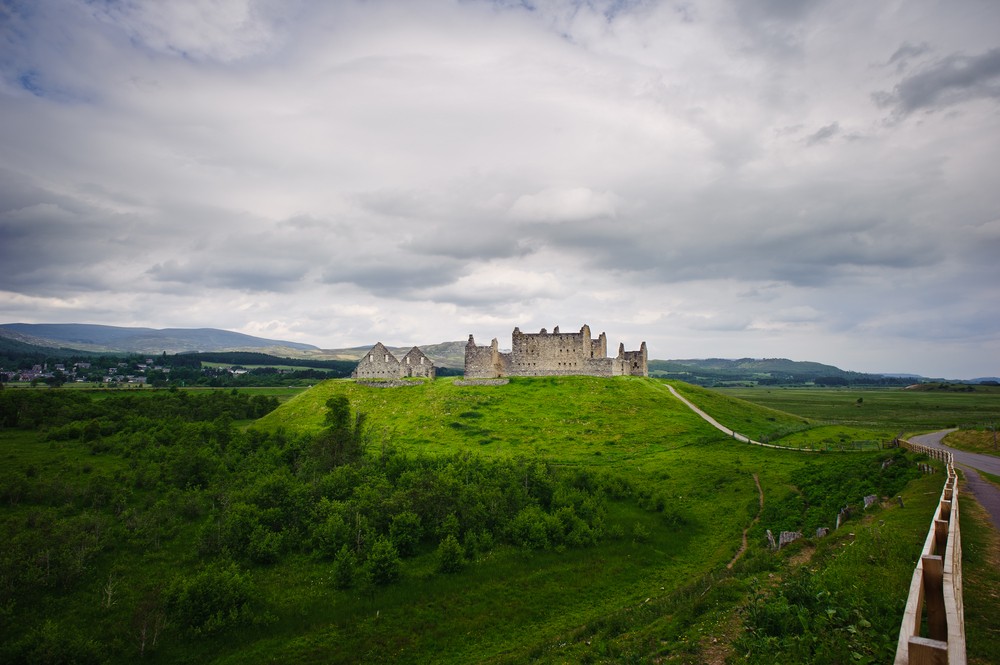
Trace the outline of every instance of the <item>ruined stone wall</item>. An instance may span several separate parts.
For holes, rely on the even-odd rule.
[[[400,362],[400,375],[403,377],[415,377],[433,379],[436,377],[436,369],[431,360],[417,347],[413,347],[404,357]]]
[[[411,377],[434,379],[436,375],[436,369],[431,360],[417,347],[413,347],[402,360],[396,359],[393,355],[380,341],[360,360],[351,376],[355,379],[371,379],[384,380]]]
[[[490,346],[476,346],[473,336],[470,334],[465,353],[465,368],[464,375],[466,379],[479,379],[496,378],[504,375],[498,350],[498,341],[494,338]]]
[[[400,377],[399,362],[383,344],[377,343],[360,361],[352,374],[352,378],[373,379],[391,379]]]
[[[638,351],[623,351],[622,356],[622,375],[644,376],[648,376],[648,354],[646,345],[643,341]]]
[[[550,334],[544,328],[537,334],[523,333],[516,327],[512,334],[512,348],[510,353],[498,353],[496,339],[490,347],[477,347],[471,334],[466,349],[466,378],[488,378],[508,376],[586,375],[608,377],[626,374],[631,375],[648,376],[648,368],[645,359],[645,342],[639,351],[625,352],[622,344],[617,358],[607,358],[607,336],[603,333],[596,339],[592,339],[589,326],[584,325],[578,333],[562,333],[557,326]]]

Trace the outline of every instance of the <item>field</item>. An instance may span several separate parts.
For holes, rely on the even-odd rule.
[[[327,381],[298,394],[255,422],[239,414],[189,425],[117,415],[121,420],[1,429],[3,524],[10,547],[3,560],[5,579],[31,581],[36,592],[7,587],[0,599],[0,625],[9,663],[45,652],[104,653],[92,661],[134,662],[140,642],[149,662],[643,662],[656,659],[695,663],[717,656],[752,662],[807,662],[884,662],[942,475],[921,476],[902,452],[822,453],[769,450],[737,443],[700,420],[654,380],[571,377],[516,380],[502,387],[457,387],[448,379],[398,389],[368,388],[346,381]],[[812,416],[792,415],[674,382],[687,397],[738,431],[779,440],[813,427]],[[246,600],[213,619],[190,619],[178,595],[207,579],[244,590]],[[341,397],[368,421],[361,457],[344,458],[344,448],[322,448],[330,436],[330,403]],[[404,512],[419,516],[421,528],[393,578],[378,579],[374,541],[397,534],[394,526]],[[837,511],[868,493],[905,497],[906,510],[889,503],[832,536],[810,539],[818,526],[832,526]],[[368,535],[357,551],[358,580],[343,588],[339,533],[340,513]],[[256,405],[229,393],[185,392],[186,398],[162,392],[171,414],[210,398],[232,410]],[[767,550],[766,531],[803,531],[808,537],[775,555]],[[453,534],[462,545],[455,570],[442,568],[444,542]],[[164,619],[156,644],[140,641],[151,617]],[[53,572],[38,565],[48,541]],[[522,507],[507,515],[502,505],[517,500]],[[493,489],[465,491],[485,480]],[[749,548],[736,561],[745,532]],[[761,511],[755,476],[765,497]]]
[[[956,427],[980,426],[1000,416],[1000,390],[993,387],[978,387],[973,391],[922,390],[902,389],[814,388],[780,388],[757,387],[753,388],[715,388],[718,393],[789,413],[793,413],[814,421],[871,429],[895,436],[901,432],[916,433]]]

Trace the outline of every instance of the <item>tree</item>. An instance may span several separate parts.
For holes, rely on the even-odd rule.
[[[335,429],[347,429],[350,424],[350,413],[349,400],[344,396],[338,395],[330,398],[326,401],[327,412],[325,416],[325,424]]]
[[[402,557],[408,557],[413,555],[421,537],[422,530],[419,516],[411,511],[406,511],[395,515],[392,519],[389,531],[390,539]]]
[[[371,582],[376,585],[383,586],[396,582],[400,575],[401,560],[398,551],[385,536],[379,536],[374,543],[368,557],[368,572]]]
[[[328,411],[324,419],[328,426],[317,435],[313,442],[311,449],[312,457],[319,471],[328,471],[337,466],[354,462],[362,458],[365,452],[368,437],[364,427],[365,417],[360,413],[356,414],[352,423],[348,399],[343,396],[335,396],[326,401]]]
[[[345,589],[350,588],[354,585],[357,560],[353,552],[345,544],[337,554],[334,560],[333,571],[333,582],[335,587],[339,589]]]
[[[454,535],[448,535],[440,542],[436,552],[437,558],[437,568],[438,572],[447,573],[454,573],[460,571],[466,564],[463,548]]]
[[[234,625],[246,624],[252,621],[250,602],[254,593],[251,583],[235,564],[218,563],[209,566],[189,578],[180,576],[175,579],[165,594],[167,609],[174,621],[198,636],[214,633]]]

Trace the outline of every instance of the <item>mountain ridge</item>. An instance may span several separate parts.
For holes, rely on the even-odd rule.
[[[0,325],[0,336],[41,347],[72,348],[90,352],[163,353],[180,353],[184,352],[263,349],[292,349],[300,351],[320,350],[312,345],[281,340],[274,340],[213,328],[168,328],[162,329],[70,323],[44,324],[9,323]]]

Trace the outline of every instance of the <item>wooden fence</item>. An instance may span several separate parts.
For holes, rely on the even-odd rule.
[[[966,665],[966,649],[962,591],[961,547],[957,480],[952,454],[946,451],[900,440],[900,445],[918,453],[923,453],[946,463],[948,475],[919,560],[915,569],[900,630],[894,665]]]

